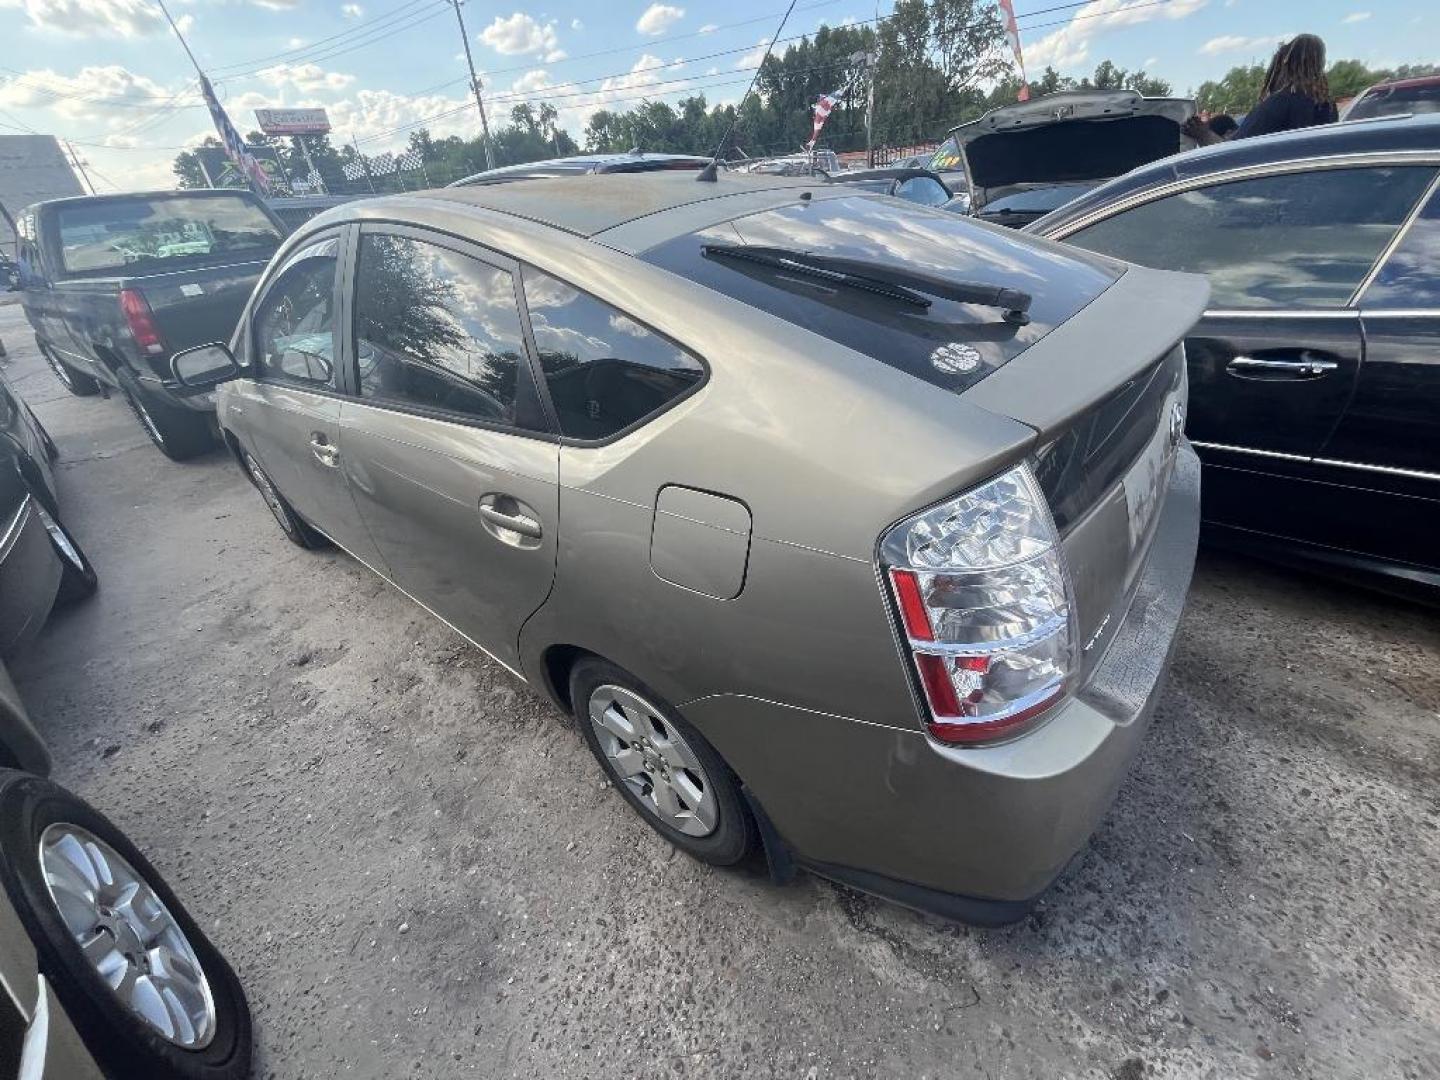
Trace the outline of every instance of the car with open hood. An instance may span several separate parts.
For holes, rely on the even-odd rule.
[[[1021,227],[1054,210],[1101,183],[1147,163],[1194,147],[1195,143],[1182,132],[1183,123],[1196,113],[1193,99],[1146,97],[1134,90],[1068,90],[991,110],[979,119],[954,127],[933,160],[947,161],[959,158],[970,184],[972,215],[1009,227]]]
[[[214,386],[226,440],[286,536],[304,548],[336,543],[568,711],[619,797],[672,844],[710,864],[733,865],[762,844],[778,877],[799,866],[917,906],[985,922],[1018,919],[1083,844],[1107,807],[1149,724],[1188,587],[1198,530],[1198,466],[1182,435],[1187,389],[1181,340],[1207,301],[1204,279],[1141,269],[881,194],[814,179],[721,173],[709,182],[665,172],[446,189],[351,203],[302,226],[270,266],[231,339],[175,358],[177,380]]]

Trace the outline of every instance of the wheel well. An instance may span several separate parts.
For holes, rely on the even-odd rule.
[[[237,437],[229,429],[221,428],[221,433],[225,444],[231,453],[236,462],[248,476],[248,471],[245,467],[244,454]]]
[[[95,355],[106,368],[113,372],[118,372],[123,365],[121,359],[110,349],[101,345],[94,345]]]
[[[542,664],[547,690],[552,699],[567,713],[573,712],[573,704],[570,699],[570,674],[574,667],[581,659],[598,655],[574,645],[551,645],[542,656]]]

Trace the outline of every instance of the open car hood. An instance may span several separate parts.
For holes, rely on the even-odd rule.
[[[1196,112],[1192,99],[1146,97],[1133,90],[1063,92],[996,109],[951,131],[971,184],[974,209],[1010,191],[1052,184],[1093,183],[1126,173],[1133,168],[1193,147],[1194,142],[1180,133],[1183,123]]]

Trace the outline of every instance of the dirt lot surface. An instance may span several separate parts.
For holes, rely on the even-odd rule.
[[[57,777],[108,812],[150,855],[238,969],[256,1015],[258,1077],[1013,1077],[1416,1078],[1440,1076],[1440,626],[1436,613],[1223,556],[1203,556],[1168,689],[1146,747],[1105,825],[1032,917],[1000,932],[944,924],[810,878],[780,889],[753,873],[712,871],[670,851],[604,784],[576,729],[550,705],[342,554],[304,552],[286,542],[255,492],[224,454],[177,466],[150,447],[120,401],[70,398],[36,356],[17,307],[0,307],[12,380],[61,445],[61,505],[103,579],[95,600],[59,615],[11,669],[55,752]]]

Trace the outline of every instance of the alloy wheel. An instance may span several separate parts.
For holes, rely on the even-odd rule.
[[[267,475],[251,455],[246,454],[246,467],[252,479],[269,509],[281,528],[289,535],[292,531],[290,520],[280,496]]]
[[[56,822],[45,829],[40,839],[39,857],[48,892],[62,919],[87,961],[129,1010],[168,1041],[189,1050],[201,1050],[213,1040],[217,1026],[215,1005],[205,973],[185,934],[159,897],[130,864],[99,837],[76,825]]]
[[[714,788],[692,747],[661,711],[625,687],[606,684],[594,689],[589,701],[588,715],[607,763],[614,775],[638,798],[645,810],[667,825],[688,836],[705,837],[714,831],[719,821],[718,803]]]

